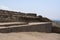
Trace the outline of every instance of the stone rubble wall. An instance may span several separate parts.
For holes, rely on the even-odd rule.
[[[26,22],[47,22],[47,21],[49,22],[52,21],[47,18],[44,18],[40,16],[36,16],[38,15],[34,13],[25,13],[12,11],[4,10],[0,10],[0,22],[23,22],[21,21]]]
[[[27,24],[29,25],[20,26],[16,25],[16,27],[14,26],[10,27],[9,25],[8,28],[0,28],[0,33],[4,33],[17,32],[47,32],[48,33],[52,31],[52,24],[50,23],[43,23],[45,24],[42,23],[34,25],[33,24],[35,23],[32,23],[32,25]]]

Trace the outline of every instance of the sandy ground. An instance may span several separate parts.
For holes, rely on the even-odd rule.
[[[60,40],[60,34],[54,33],[46,33],[34,32],[19,32],[15,33],[0,33],[0,40]]]

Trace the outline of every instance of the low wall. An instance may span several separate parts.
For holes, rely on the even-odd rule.
[[[13,27],[9,26],[8,28],[0,28],[0,32],[2,33],[6,33],[15,32],[49,32],[47,33],[51,32],[52,28],[52,24],[50,23],[39,23],[41,24],[37,23],[38,24],[32,23],[33,24],[21,25],[17,26],[16,24],[16,27],[12,26]]]

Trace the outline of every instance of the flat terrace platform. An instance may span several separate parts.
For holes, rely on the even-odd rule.
[[[18,26],[20,27],[25,26],[29,26],[38,25],[42,25],[46,24],[44,25],[49,24],[53,24],[50,22],[33,22],[29,23],[23,22],[9,22],[5,23],[0,23],[0,28],[4,28],[13,27],[18,27]]]

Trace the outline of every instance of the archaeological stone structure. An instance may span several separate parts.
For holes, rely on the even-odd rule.
[[[55,32],[60,33],[60,27],[55,26],[57,25],[57,24],[53,26],[52,23],[55,23],[53,21],[45,17],[43,17],[40,15],[36,16],[38,15],[34,13],[26,13],[13,11],[4,10],[0,10],[0,33],[4,33],[15,32]]]
[[[0,22],[51,22],[51,20],[47,18],[41,16],[37,16],[37,14],[33,13],[25,13],[12,11],[4,10],[0,10]]]
[[[15,32],[59,32],[60,33],[59,29],[60,30],[60,28],[58,28],[55,24],[53,27],[52,23],[55,23],[53,21],[45,17],[43,17],[40,15],[36,16],[38,15],[34,13],[26,13],[13,11],[4,10],[0,10],[0,32],[2,33],[6,32],[4,33]]]

